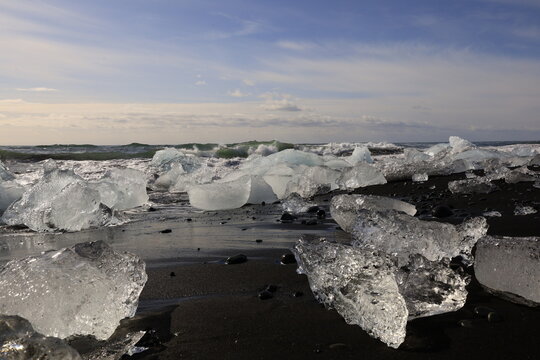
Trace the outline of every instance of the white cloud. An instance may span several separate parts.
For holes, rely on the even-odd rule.
[[[283,111],[296,112],[302,110],[294,101],[291,95],[287,94],[283,94],[272,92],[262,94],[260,97],[265,99],[265,103],[261,105],[262,108],[269,111]]]
[[[4,100],[0,100],[0,103],[11,104],[17,104],[24,103],[24,100],[22,99],[2,99]]]
[[[39,87],[34,87],[32,88],[19,88],[15,89],[18,91],[29,92],[55,92],[59,90],[53,88]]]
[[[243,79],[242,81],[245,85],[250,86],[255,86],[255,82],[253,80],[247,79]]]
[[[315,48],[316,46],[314,43],[306,42],[288,41],[284,40],[276,43],[277,46],[284,49],[296,51],[303,51]]]
[[[202,86],[207,85],[206,81],[202,80],[200,80],[196,82],[195,85],[198,86]]]
[[[250,96],[252,94],[246,93],[244,93],[239,90],[240,89],[236,89],[233,91],[228,91],[228,95],[234,97],[238,97],[238,98]]]

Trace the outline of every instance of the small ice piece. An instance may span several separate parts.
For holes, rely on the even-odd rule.
[[[452,149],[451,152],[454,153],[459,153],[476,148],[476,146],[467,140],[461,138],[456,136],[450,136],[449,139],[449,143]]]
[[[259,204],[263,202],[270,203],[278,200],[272,189],[264,180],[262,177],[245,175],[235,180],[227,182],[216,182],[209,184],[191,186],[188,190],[189,199],[192,206],[204,210],[222,210],[239,208],[246,204]]]
[[[440,143],[442,144],[437,144],[432,146],[424,151],[425,154],[432,156],[439,155],[447,153],[450,148],[450,145],[445,143]]]
[[[502,237],[486,236],[478,241],[476,248],[474,269],[476,278],[488,291],[515,302],[531,306],[540,306],[540,237]]]
[[[90,187],[88,183],[70,170],[53,170],[47,173],[32,187],[24,193],[21,199],[11,204],[2,216],[2,220],[9,225],[25,225],[35,231],[54,231],[58,230],[77,231],[95,226],[102,226],[116,221],[110,209],[101,203],[101,197],[98,191]]]
[[[428,180],[428,174],[426,173],[417,173],[412,176],[412,181],[415,182],[424,182]]]
[[[353,166],[363,162],[366,163],[373,163],[373,159],[371,157],[371,153],[367,146],[358,146],[360,147],[355,147],[352,154],[347,158],[347,161]]]
[[[282,207],[284,211],[295,215],[305,213],[311,208],[318,206],[314,203],[304,200],[299,194],[293,193],[281,202]]]
[[[416,213],[416,209],[414,205],[398,200],[386,197],[371,195],[344,195],[346,194],[334,196],[331,201],[330,211],[333,218],[344,231],[348,232],[352,232],[358,215],[361,210],[380,210],[391,209],[403,212],[413,217]]]
[[[355,166],[344,170],[339,178],[338,177],[337,183],[341,189],[346,190],[350,190],[358,188],[363,187],[380,184],[384,184],[387,182],[381,171],[374,167],[370,165],[364,163],[360,163]]]
[[[521,182],[533,182],[537,180],[538,178],[535,174],[535,173],[527,169],[527,167],[522,167],[509,171],[504,175],[504,179],[506,183],[513,184]]]
[[[0,314],[0,358],[7,360],[27,360],[40,359],[63,360],[80,360],[82,359],[78,352],[61,339],[54,337],[47,337],[35,331],[29,321],[19,316],[13,315],[4,315]]]
[[[18,315],[28,319],[37,331],[45,335],[63,338],[73,335],[92,335],[99,339],[106,339],[111,336],[122,319],[134,316],[138,303],[138,298],[147,280],[144,262],[134,254],[116,252],[103,241],[76,244],[72,247],[49,251],[41,255],[8,262],[0,271],[0,313]]]
[[[514,210],[514,215],[517,216],[523,216],[537,213],[537,211],[534,207],[530,206],[517,205]]]
[[[111,208],[119,210],[123,210],[133,208],[145,204],[149,198],[146,191],[146,176],[141,171],[133,169],[125,169],[116,168],[107,171],[103,178],[90,184],[99,191],[102,203]]]
[[[487,178],[483,177],[477,177],[479,178],[474,178],[462,180],[450,181],[448,184],[448,188],[452,193],[457,194],[471,194],[475,193],[482,194],[487,194],[498,190],[498,187],[494,184]]]
[[[326,306],[335,309],[345,320],[349,324],[358,325],[372,336],[379,339],[390,347],[397,348],[404,340],[406,333],[406,326],[409,315],[405,301],[398,288],[394,273],[395,267],[391,258],[383,254],[328,242],[323,239],[312,239],[308,237],[302,237],[296,244],[293,250],[298,263],[298,273],[307,275],[312,292],[317,299]]]
[[[24,188],[18,184],[14,181],[0,181],[0,214],[4,212],[12,203],[20,199],[24,192]]]
[[[302,171],[293,176],[287,185],[286,194],[297,193],[304,198],[310,198],[314,196],[327,193],[338,188],[337,181],[341,174],[339,171],[323,166],[315,166],[311,167],[304,167]]]
[[[173,148],[165,148],[165,149],[157,151],[154,155],[152,159],[151,164],[156,167],[166,171],[171,169],[172,165],[176,163],[180,164],[185,172],[189,173],[197,169],[201,166],[200,160],[192,154],[185,154],[181,151],[177,149]]]
[[[539,188],[540,190],[540,180],[537,180],[533,185],[534,188]]]
[[[2,162],[1,160],[0,163],[0,182],[5,181],[10,181],[15,179],[15,177],[7,168]]]
[[[502,217],[502,214],[498,211],[487,211],[482,214],[482,216],[487,217]]]
[[[434,262],[443,258],[452,258],[460,255],[466,259],[470,256],[472,248],[478,239],[487,234],[487,223],[485,218],[479,217],[470,219],[459,225],[455,226],[450,224],[431,221],[423,221],[410,215],[393,210],[376,211],[372,210],[360,210],[353,226],[352,234],[354,238],[353,245],[358,247],[381,250],[398,257],[400,265],[406,263],[410,255],[419,254]]]

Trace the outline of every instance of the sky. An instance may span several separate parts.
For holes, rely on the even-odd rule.
[[[276,139],[291,142],[388,141],[444,141],[454,134],[475,141],[506,140],[540,140],[540,0],[356,0],[91,0],[0,0],[0,145],[22,145],[68,143],[125,144],[133,142],[163,144],[194,142],[229,142]]]

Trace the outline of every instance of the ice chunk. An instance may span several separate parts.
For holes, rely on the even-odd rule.
[[[481,214],[485,217],[502,217],[502,214],[500,212],[496,211],[488,211]]]
[[[69,170],[53,170],[44,174],[43,178],[31,188],[24,193],[21,199],[15,202],[3,213],[2,220],[9,225],[18,225],[23,224],[36,231],[49,231],[58,230],[77,231],[94,226],[100,226],[116,222],[109,208],[101,204],[101,197],[98,191],[92,188],[81,178]]]
[[[380,210],[391,209],[403,212],[413,216],[416,214],[416,209],[414,205],[398,200],[386,197],[371,195],[337,195],[332,198],[330,208],[331,214],[333,218],[344,231],[348,232],[352,232],[357,216],[361,210]]]
[[[461,138],[456,136],[450,136],[449,139],[449,143],[452,149],[451,152],[454,153],[459,153],[476,148],[476,146],[467,140]]]
[[[268,171],[264,174],[263,178],[272,188],[272,189],[279,199],[281,199],[287,196],[287,186],[296,172],[296,170],[291,167],[284,164],[279,164],[268,169]]]
[[[116,168],[106,172],[103,178],[93,183],[92,186],[99,191],[102,203],[111,208],[122,210],[133,208],[142,205],[148,201],[148,196],[146,190],[146,176],[140,171],[133,169],[124,169]]]
[[[353,166],[363,162],[368,163],[373,163],[373,159],[371,157],[371,153],[367,147],[365,146],[361,146],[359,147],[355,147],[355,148],[352,154],[347,159],[348,162]]]
[[[380,184],[384,184],[387,182],[381,171],[374,167],[365,163],[361,163],[349,169],[345,169],[337,181],[337,183],[341,189],[348,190],[357,189],[355,188],[363,187]]]
[[[475,263],[474,268],[476,277],[481,284],[491,292],[516,302],[528,305],[536,306],[540,305],[540,237],[500,237],[486,236],[478,241],[475,256]]]
[[[0,163],[0,182],[5,181],[10,181],[15,179],[15,177],[7,168],[2,162],[1,160]]]
[[[302,171],[294,175],[288,183],[287,185],[286,194],[297,193],[304,198],[309,198],[321,194],[327,193],[338,188],[337,181],[341,174],[339,171],[328,168],[324,166],[316,166],[312,167],[304,167]]]
[[[151,164],[156,167],[166,171],[170,169],[175,164],[180,164],[185,172],[189,173],[199,168],[201,165],[200,159],[192,154],[186,154],[179,150],[174,148],[165,148],[165,149],[157,151],[152,159]]]
[[[389,346],[396,348],[404,341],[408,316],[408,310],[404,299],[400,294],[394,274],[395,267],[391,259],[383,254],[354,248],[345,245],[329,243],[321,239],[319,241],[303,237],[296,244],[293,250],[297,259],[299,272],[307,275],[311,289],[318,300],[330,308],[334,308],[345,320],[349,324],[359,325],[372,336],[379,339]]]
[[[450,149],[450,145],[449,144],[441,143],[442,144],[437,144],[432,146],[424,151],[425,154],[432,156],[444,154]]]
[[[79,353],[68,345],[61,339],[53,337],[47,337],[35,331],[29,321],[19,316],[3,315],[0,314],[0,358],[7,360],[27,360],[40,359],[63,360],[81,360]]]
[[[499,188],[494,184],[486,177],[479,177],[475,178],[461,180],[451,181],[447,184],[449,189],[452,193],[463,194],[470,194],[474,193],[485,194],[493,192]]]
[[[174,163],[167,172],[164,173],[156,179],[153,185],[156,190],[160,190],[165,191],[169,190],[172,186],[178,182],[179,177],[185,173],[184,169],[180,163]]]
[[[352,231],[354,239],[353,245],[358,247],[381,250],[398,257],[400,264],[407,263],[409,255],[420,254],[433,262],[445,258],[452,258],[460,255],[465,258],[469,257],[472,248],[478,239],[487,233],[487,224],[486,219],[482,217],[472,218],[457,226],[431,221],[423,221],[410,215],[393,210],[374,211],[370,210],[359,210]]]
[[[6,210],[12,203],[20,199],[24,192],[24,188],[15,182],[13,181],[0,181],[0,214]]]
[[[415,182],[424,182],[428,180],[428,174],[426,173],[417,173],[412,176],[412,181]]]
[[[513,184],[521,182],[533,182],[537,180],[538,178],[535,173],[527,169],[527,167],[521,167],[507,172],[504,176],[505,182],[511,184]]]
[[[49,251],[41,255],[8,262],[0,271],[0,313],[18,315],[29,320],[37,331],[45,335],[63,338],[77,334],[90,334],[99,339],[107,339],[115,330],[121,319],[134,316],[136,310],[139,296],[147,279],[144,262],[134,254],[116,252],[102,241],[87,243],[81,243],[65,249]]]
[[[523,216],[537,213],[537,211],[534,207],[530,206],[517,205],[514,210],[514,215],[519,216]]]
[[[270,203],[278,200],[272,189],[264,180],[263,177],[246,175],[236,180],[227,182],[216,182],[209,184],[191,186],[188,190],[189,199],[192,206],[204,210],[221,210],[238,208],[248,203],[257,204],[264,202]]]
[[[314,203],[312,203],[305,200],[299,195],[297,193],[293,193],[282,201],[282,207],[284,211],[293,214],[299,214],[306,213],[309,209],[318,206]]]
[[[422,161],[428,161],[432,159],[432,156],[417,150],[413,148],[408,148],[404,149],[404,154],[405,162],[410,163],[412,163]]]

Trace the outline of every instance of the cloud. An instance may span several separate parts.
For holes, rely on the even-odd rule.
[[[0,103],[11,104],[17,104],[24,103],[24,100],[22,99],[2,99],[4,100],[0,100]]]
[[[29,92],[55,92],[59,90],[53,88],[39,87],[35,87],[33,88],[19,88],[15,89],[18,91]]]
[[[255,82],[253,80],[247,79],[243,79],[242,81],[245,85],[250,86],[255,86]]]
[[[208,34],[208,38],[213,40],[226,39],[236,37],[240,37],[252,35],[261,32],[264,27],[263,23],[259,21],[243,19],[223,13],[216,13],[215,15],[225,18],[232,21],[235,25],[239,27],[237,30],[231,31],[215,31]]]
[[[228,95],[234,97],[238,97],[238,98],[250,96],[251,94],[242,92],[238,89],[237,89],[233,91],[228,91]]]
[[[260,106],[267,111],[282,111],[297,112],[302,110],[293,100],[291,95],[287,94],[283,94],[272,92],[262,94],[260,97],[265,99],[265,103]]]
[[[198,80],[195,84],[197,86],[202,86],[207,85],[206,81],[202,80]]]
[[[296,51],[303,51],[315,48],[317,46],[313,43],[307,42],[303,42],[291,41],[284,40],[276,42],[276,45],[281,48],[284,49]]]

